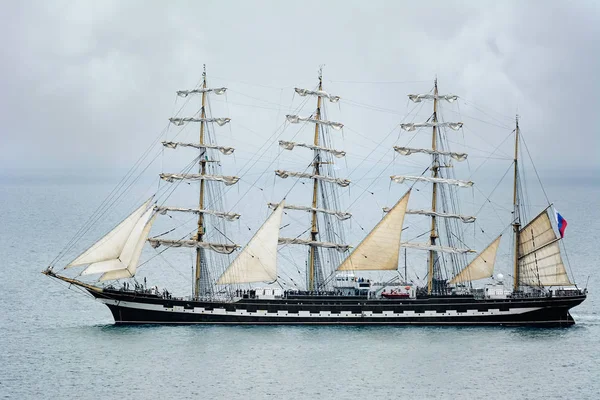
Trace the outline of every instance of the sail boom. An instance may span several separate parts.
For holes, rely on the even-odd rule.
[[[326,98],[332,103],[336,103],[340,101],[340,96],[335,96],[328,93],[322,90],[313,91],[307,89],[295,88],[295,92],[301,96],[305,96],[309,95]]]
[[[177,240],[157,238],[148,238],[148,242],[150,243],[153,248],[157,248],[163,245],[176,248],[182,247],[191,248],[200,248],[214,251],[221,254],[230,254],[237,249],[241,247],[236,244],[228,244],[205,242],[201,242],[194,240]]]
[[[184,117],[180,117],[182,118],[176,117],[178,118],[169,118],[169,121],[173,124],[177,126],[181,126],[189,122],[194,122],[217,123],[220,127],[230,122],[232,118],[206,118]]]
[[[161,173],[160,178],[166,181],[171,183],[176,180],[203,181],[201,180],[212,181],[216,181],[223,182],[226,186],[230,186],[237,183],[240,178],[235,176],[208,175],[198,174],[179,174],[165,173]]]
[[[407,156],[414,153],[421,153],[433,155],[443,155],[448,156],[459,162],[466,160],[468,155],[466,153],[448,152],[436,150],[436,151],[428,149],[403,147],[394,146],[394,150],[400,154]]]
[[[314,123],[318,125],[329,126],[335,130],[341,130],[344,126],[342,123],[312,118],[313,117],[304,117],[296,115],[285,115],[288,122],[292,123],[309,122]]]
[[[184,98],[190,95],[197,94],[209,93],[213,92],[217,95],[221,95],[226,93],[227,89],[226,87],[222,87],[220,88],[201,88],[190,90],[181,90],[176,92],[178,97],[184,97]]]
[[[407,176],[393,175],[389,177],[396,183],[402,183],[407,180],[414,181],[420,181],[434,183],[438,183],[454,185],[461,187],[470,187],[474,184],[472,181],[468,181],[453,179],[440,178],[420,176]]]
[[[333,248],[341,252],[347,251],[351,246],[349,245],[327,242],[314,241],[306,239],[296,238],[290,238],[280,237],[278,243],[281,245],[295,244],[302,245],[306,245],[316,247],[329,248]]]
[[[414,249],[440,252],[457,254],[474,253],[476,252],[472,249],[462,248],[457,248],[444,246],[432,245],[428,243],[404,242],[401,243],[401,247]]]
[[[401,128],[407,131],[414,131],[419,128],[448,127],[453,130],[457,131],[463,126],[463,122],[441,122],[431,121],[433,122],[413,123],[408,123],[400,124]]]
[[[286,209],[304,211],[309,212],[313,212],[311,211],[327,214],[336,216],[340,220],[346,220],[352,217],[351,213],[333,210],[330,210],[319,208],[303,206],[287,204],[283,207]],[[275,209],[280,203],[268,203],[269,208]]]
[[[168,141],[163,141],[162,143],[164,147],[171,149],[175,149],[178,147],[190,147],[198,149],[214,149],[219,151],[225,155],[231,155],[235,150],[233,147],[217,146],[218,145],[206,144],[189,143]]]
[[[225,219],[229,221],[234,221],[239,219],[241,215],[236,213],[218,211],[212,210],[193,208],[185,208],[165,206],[156,206],[155,208],[157,212],[163,215],[169,212],[184,212],[198,214],[206,214],[213,215],[217,217]]]
[[[344,157],[347,153],[345,151],[328,148],[325,147],[301,143],[279,140],[279,146],[287,150],[293,150],[294,146],[303,147],[313,150],[318,150],[328,152],[334,155],[335,157],[340,158]]]
[[[406,210],[406,214],[416,215],[420,215],[433,216],[444,218],[460,219],[464,223],[472,223],[476,221],[476,217],[472,216],[468,216],[457,214],[444,213],[438,212],[434,212],[430,210],[414,210],[408,209],[410,210]],[[384,207],[383,210],[386,214],[391,209],[388,207]]]
[[[314,179],[336,184],[342,187],[347,187],[351,182],[350,180],[321,175],[312,174],[281,170],[276,170],[275,172],[278,177],[285,179],[291,176],[292,177],[302,178],[309,179]]]

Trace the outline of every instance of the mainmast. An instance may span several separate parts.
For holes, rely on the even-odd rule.
[[[437,110],[438,96],[437,77],[434,84],[433,112],[432,143],[432,151],[434,152],[432,155],[432,177],[436,179],[439,177],[439,155],[435,153],[437,150]],[[430,246],[435,246],[437,236],[438,238],[436,227],[436,218],[435,214],[437,211],[437,184],[434,180],[432,184],[432,212],[431,219],[430,242]],[[433,289],[434,263],[435,265],[436,254],[435,250],[429,250],[428,279],[428,294],[431,294]]]
[[[313,187],[312,206],[313,210],[311,210],[312,215],[311,224],[311,241],[317,241],[318,232],[317,221],[317,212],[318,180],[313,177]],[[315,246],[310,246],[309,263],[309,269],[308,290],[313,292],[315,285],[315,263],[317,255],[316,252],[317,250]],[[319,175],[320,163],[319,150],[314,150],[313,171],[313,175],[315,176]],[[315,115],[315,120],[320,122],[321,116],[321,97],[317,95],[317,107]],[[315,122],[314,139],[314,146],[319,146],[319,124]],[[319,82],[318,91],[322,91],[322,69],[319,69]]]
[[[331,95],[323,90],[322,75],[322,69],[319,69],[319,82],[316,90],[295,88],[295,92],[301,96],[317,96],[317,109],[311,116],[303,117],[296,115],[286,115],[287,121],[291,123],[309,122],[315,124],[312,144],[301,143],[279,140],[280,146],[287,150],[292,150],[296,147],[304,147],[313,151],[313,157],[310,173],[279,170],[274,171],[281,178],[294,177],[312,180],[312,198],[310,207],[298,205],[286,204],[284,209],[306,211],[311,214],[310,239],[294,238],[279,238],[279,244],[299,244],[309,246],[309,250],[307,266],[307,289],[311,291],[321,289],[325,283],[321,255],[318,249],[320,247],[335,249],[341,252],[348,250],[349,246],[345,244],[334,243],[330,234],[331,227],[328,218],[335,217],[339,220],[344,220],[350,218],[351,214],[334,209],[328,208],[327,200],[333,192],[329,190],[328,184],[346,187],[350,184],[350,180],[337,178],[332,171],[325,166],[333,164],[333,157],[339,158],[345,156],[345,152],[328,147],[330,143],[325,134],[328,128],[339,131],[343,127],[342,123],[330,121],[323,119],[323,97],[334,103],[338,102],[341,97]],[[322,241],[319,225],[320,217],[325,221],[325,234],[330,241]],[[269,203],[270,207],[275,208],[277,204]],[[321,197],[323,204],[318,204]]]
[[[516,117],[515,140],[514,165],[513,197],[513,219],[514,243],[514,270],[513,274],[514,280],[513,288],[516,292],[519,287],[519,244],[520,218],[518,192],[518,154],[519,132],[519,127],[518,114]]]

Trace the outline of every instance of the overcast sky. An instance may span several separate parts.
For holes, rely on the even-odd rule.
[[[442,92],[455,93],[486,112],[487,116],[461,104],[465,122],[493,144],[508,130],[479,123],[474,118],[509,126],[516,111],[522,116],[522,128],[539,167],[544,170],[600,170],[598,131],[600,51],[600,3],[593,0],[563,1],[201,1],[102,1],[4,1],[0,30],[3,52],[0,77],[2,94],[0,148],[0,167],[5,173],[34,169],[52,171],[124,168],[130,166],[162,129],[174,110],[176,90],[193,87],[200,79],[202,64],[207,63],[210,84],[229,87],[227,110],[233,119],[227,141],[243,136],[249,142],[262,144],[282,121],[291,102],[294,86],[314,88],[318,66],[324,64],[325,88],[347,100],[399,112],[395,115],[341,104],[337,116],[346,122],[344,137],[359,143],[353,132],[361,132],[378,141],[396,125],[407,108],[406,93],[417,91],[428,92],[436,75]],[[350,144],[350,150],[361,148]]]

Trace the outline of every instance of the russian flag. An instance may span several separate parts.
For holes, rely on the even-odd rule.
[[[568,224],[567,223],[566,219],[564,219],[556,209],[554,210],[558,228],[561,238],[564,238],[564,233]]]

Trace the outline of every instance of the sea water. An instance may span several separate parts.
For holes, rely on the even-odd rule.
[[[600,313],[600,259],[598,248],[600,233],[600,186],[585,184],[556,184],[548,190],[561,198],[561,211],[568,220],[567,241],[570,262],[582,287],[588,279],[589,298],[572,312],[577,324],[571,328],[545,329],[506,327],[345,327],[231,326],[115,326],[107,308],[78,292],[40,274],[110,189],[105,184],[7,181],[0,184],[0,248],[2,275],[0,284],[0,398],[31,399],[251,399],[348,398],[409,399],[414,398],[437,399],[475,398],[514,399],[600,399]]]

